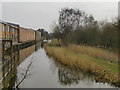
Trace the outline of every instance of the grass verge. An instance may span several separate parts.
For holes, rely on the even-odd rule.
[[[78,45],[70,44],[67,48],[74,52],[81,53],[82,54],[86,54],[86,55],[94,57],[108,60],[112,62],[118,62],[118,54],[116,53],[110,52],[106,50],[100,49],[102,48],[98,48],[87,46],[82,46]]]

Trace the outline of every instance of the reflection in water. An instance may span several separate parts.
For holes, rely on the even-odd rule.
[[[107,84],[99,83],[95,83],[95,81],[92,76],[79,70],[74,68],[70,68],[69,66],[66,66],[55,60],[47,55],[43,47],[43,44],[39,43],[35,44],[20,50],[15,50],[9,49],[11,53],[10,53],[7,51],[4,52],[1,63],[2,63],[0,66],[0,76],[1,74],[0,79],[1,81],[0,88],[14,87],[21,81],[25,74],[26,70],[26,68],[30,63],[27,62],[32,61],[32,64],[29,72],[28,73],[29,78],[25,78],[25,80],[21,83],[19,87],[24,88],[62,88],[67,88],[65,87],[71,88],[69,87],[76,88],[80,88],[86,87],[88,88],[93,87],[97,88],[97,87],[101,88],[110,87],[108,88],[113,87]],[[40,47],[41,45],[41,49]],[[29,75],[30,73],[30,77]],[[37,52],[34,52],[35,51]]]
[[[24,60],[35,51],[38,49],[39,49],[40,45],[41,44],[36,43],[38,44],[33,45],[23,49],[14,51],[13,48],[11,48],[8,50],[3,50],[3,52],[1,56],[2,56],[2,58],[0,66],[0,89],[3,88],[7,88],[11,87],[10,88],[15,86],[15,82],[17,78],[17,66],[19,66],[23,61]]]
[[[26,58],[30,55],[35,51],[35,45],[31,46],[21,50],[19,50],[19,63],[20,65],[23,61],[24,59],[25,61],[25,57]]]
[[[81,78],[82,79],[86,77],[82,74],[76,73],[74,70],[62,67],[59,67],[58,74],[60,83],[66,85],[71,85],[73,83],[78,84],[78,82]]]
[[[93,77],[90,75],[87,74],[89,73],[85,73],[80,70],[81,69],[72,68],[68,66],[66,66],[62,64],[61,63],[54,60],[55,65],[58,67],[58,75],[60,84],[65,85],[78,84],[81,79],[81,81],[89,79],[93,81]]]
[[[106,88],[115,87],[113,86],[112,86],[106,83],[98,82],[96,84],[96,82],[93,75],[90,74],[85,72],[84,71],[77,68],[73,68],[69,66],[63,64],[55,60],[50,56],[47,56],[51,59],[50,63],[51,63],[50,68],[54,74],[56,70],[57,72],[58,78],[58,83],[60,83],[60,85],[67,87],[74,87],[79,88],[77,87],[81,88],[85,87],[86,88]],[[57,67],[57,71],[56,68],[55,67]]]

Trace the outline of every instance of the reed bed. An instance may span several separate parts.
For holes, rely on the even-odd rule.
[[[67,47],[67,48],[72,51],[75,52],[87,55],[94,57],[100,58],[112,61],[118,62],[118,54],[117,53],[109,52],[109,51],[98,48],[87,46],[82,46],[71,44]]]
[[[57,60],[66,65],[70,65],[68,66],[73,67],[79,68],[84,71],[87,72],[88,72],[95,75],[96,76],[98,77],[94,78],[98,81],[107,82],[111,84],[113,84],[117,86],[120,86],[120,79],[118,77],[118,73],[114,73],[109,71],[110,70],[106,70],[103,66],[102,68],[100,65],[93,61],[93,58],[87,55],[83,54],[76,53],[68,49],[69,48],[73,48],[71,49],[76,51],[77,48],[81,49],[80,48],[82,47],[76,47],[74,50],[73,46],[69,46],[68,48],[64,47],[52,47],[48,45],[45,45],[45,49],[48,55],[52,56],[53,57]],[[93,55],[96,53],[91,54]],[[90,46],[89,49],[91,49]],[[77,53],[79,51],[78,49]],[[85,51],[84,53],[86,53]]]

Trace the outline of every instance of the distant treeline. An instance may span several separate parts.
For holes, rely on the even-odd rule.
[[[106,21],[108,20],[100,21],[96,21],[92,15],[89,15],[84,12],[79,10],[80,9],[64,8],[59,12],[59,15],[58,24],[54,25],[53,30],[53,34],[54,38],[55,38],[59,39],[63,41],[64,45],[70,44],[71,43],[81,45],[86,45],[93,46],[106,49],[111,51],[115,51],[115,53],[118,49],[118,32],[120,28],[120,20],[117,19],[119,18],[113,18],[115,19],[111,22]]]
[[[38,29],[37,31],[41,32],[41,37],[44,39],[48,39],[46,40],[51,39],[52,35],[52,34],[47,32],[46,30],[42,29]]]

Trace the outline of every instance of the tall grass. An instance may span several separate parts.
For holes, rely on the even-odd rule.
[[[109,51],[98,48],[86,46],[83,46],[75,45],[72,44],[67,47],[67,48],[72,51],[79,53],[88,55],[94,57],[100,58],[112,61],[118,62],[118,54],[117,53],[109,52]]]
[[[76,67],[81,69],[85,71],[86,72],[92,73],[93,74],[99,77],[95,78],[98,79],[102,81],[106,81],[112,84],[114,84],[118,86],[120,86],[120,80],[118,78],[118,73],[113,73],[108,70],[107,70],[103,67],[102,67],[92,60],[93,58],[89,56],[85,55],[82,55],[78,53],[72,52],[74,51],[69,50],[67,49],[70,48],[71,47],[72,49],[73,50],[75,49],[73,48],[72,47],[73,46],[69,46],[68,48],[63,47],[50,47],[49,45],[45,45],[45,49],[48,54],[52,56],[57,60],[66,65],[68,65],[72,67]],[[77,48],[79,47],[75,48],[76,51]]]

